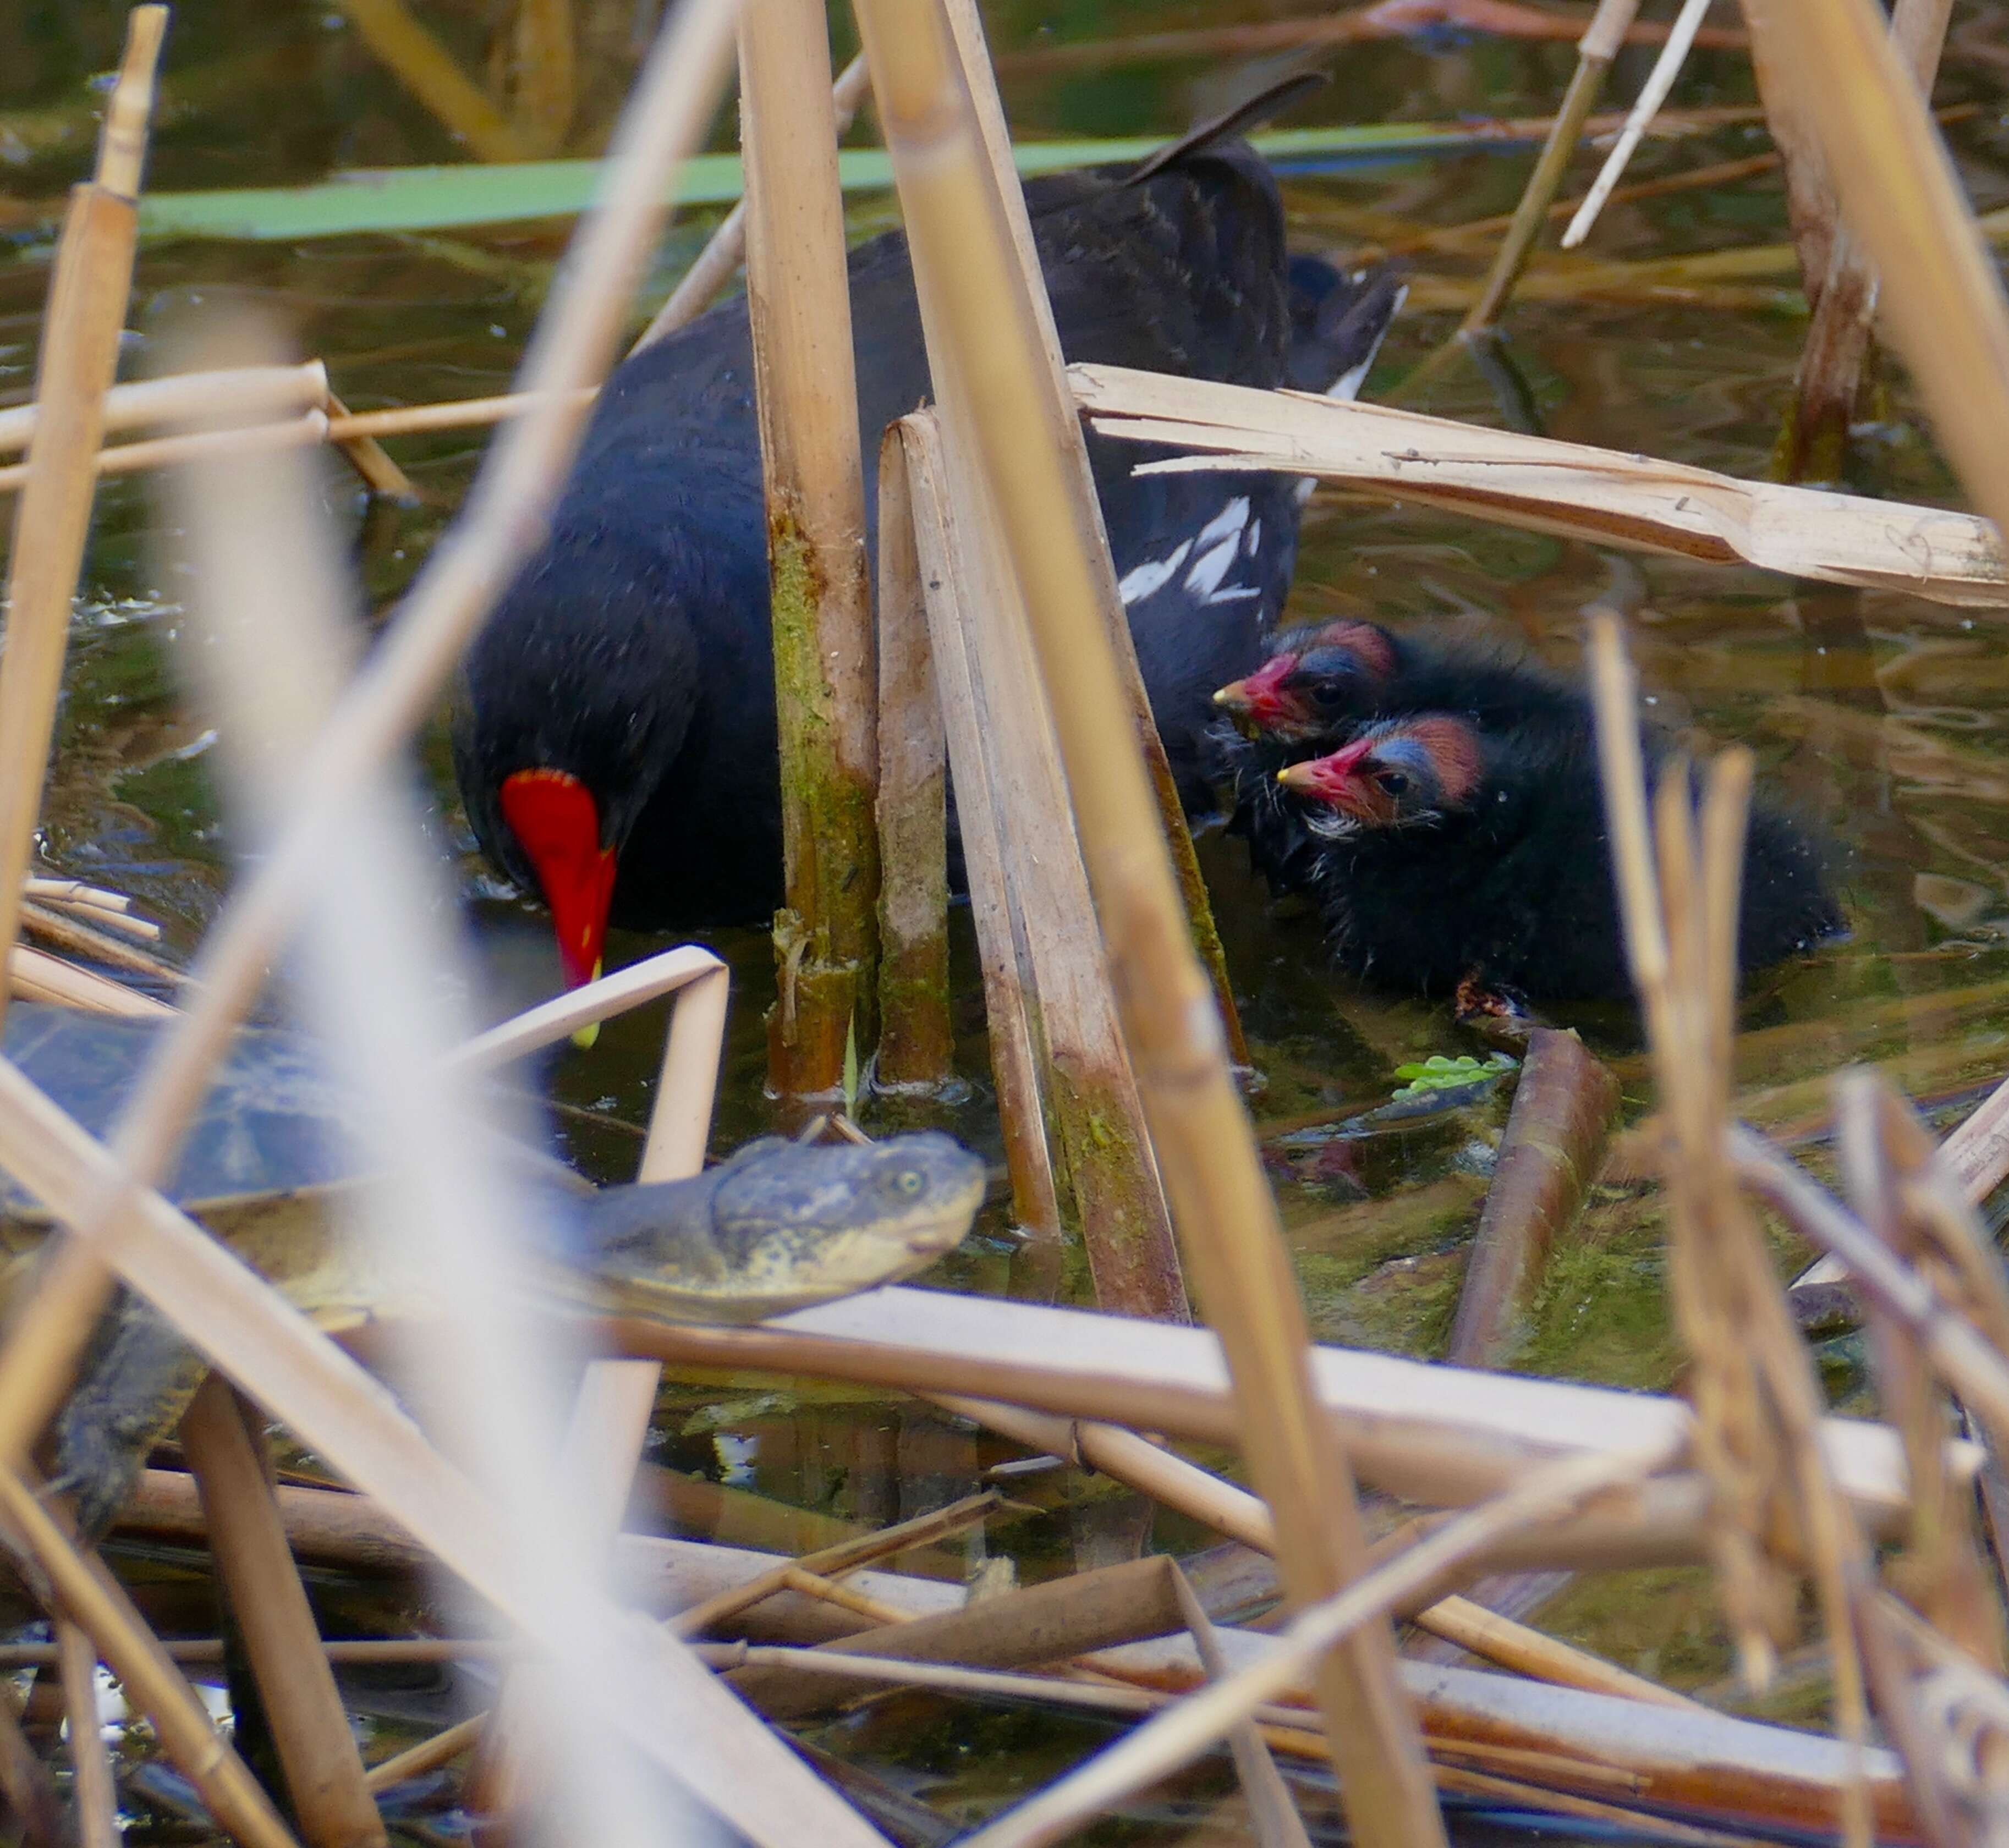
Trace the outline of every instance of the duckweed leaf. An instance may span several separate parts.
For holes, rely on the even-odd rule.
[[[1515,1069],[1518,1062],[1505,1053],[1494,1050],[1483,1063],[1470,1055],[1451,1056],[1433,1055],[1423,1062],[1402,1064],[1396,1067],[1395,1076],[1406,1082],[1392,1094],[1395,1102],[1419,1096],[1433,1092],[1454,1089]]]

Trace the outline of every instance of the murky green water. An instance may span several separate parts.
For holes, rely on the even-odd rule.
[[[1656,710],[1698,743],[1748,742],[1773,787],[1826,825],[1844,849],[1851,940],[1753,997],[1739,1064],[1752,1116],[1798,1134],[1818,1128],[1821,1077],[1849,1059],[1883,1061],[1915,1096],[1950,1101],[2009,1067],[2009,690],[1996,622],[1894,595],[1809,589],[1757,572],[1627,556],[1321,491],[1308,512],[1292,618],[1362,614],[1401,627],[1454,624],[1521,639],[1558,667],[1575,664],[1587,603],[1621,604]],[[186,958],[221,901],[230,864],[201,726],[182,707],[168,664],[175,586],[153,553],[160,517],[142,480],[107,483],[77,614],[44,844],[49,867],[130,892]],[[501,391],[512,377],[566,231],[565,226],[273,246],[180,243],[142,254],[131,318],[137,372],[149,333],[175,304],[248,294],[277,310],[354,409]],[[1548,300],[1512,314],[1512,351],[1550,434],[1749,475],[1763,473],[1804,326],[1788,277],[1770,285]],[[171,111],[149,173],[155,189],[306,181],[337,167],[455,159],[453,143],[378,67],[336,10],[211,0],[185,9],[169,45]],[[812,1543],[777,1524],[775,1503],[837,1521],[883,1524],[965,1494],[1006,1448],[909,1402],[748,1382],[671,1384],[656,1428],[658,1464],[727,1489],[720,1531],[759,1545]],[[1447,1326],[1504,1098],[1335,1158],[1276,1157],[1281,1196],[1320,1336],[1431,1354]],[[1202,843],[1263,1082],[1256,1111],[1274,1127],[1338,1120],[1386,1100],[1404,1060],[1472,1049],[1442,1008],[1362,996],[1329,972],[1312,922],[1270,905],[1231,842]],[[84,169],[93,134],[84,83],[116,62],[120,9],[0,5],[0,140],[18,241],[0,267],[0,395],[28,395],[46,270],[48,203]],[[1653,1202],[1610,1188],[1554,1265],[1522,1358],[1540,1371],[1664,1389],[1679,1361],[1665,1320]],[[1297,121],[1375,121],[1546,112],[1568,74],[1566,47],[1451,40],[1350,48]],[[911,1699],[884,1703],[823,1741],[876,1762],[953,1816],[975,1816],[1067,1761],[1091,1733]],[[1510,154],[1286,179],[1297,240],[1340,249],[1511,209],[1527,160]],[[1717,1682],[1727,1663],[1700,1575],[1661,1574],[1574,1587],[1544,1619],[1557,1631],[1685,1685]],[[1217,76],[1189,62],[1006,79],[1007,108],[1024,134],[1174,133],[1214,102]],[[631,1169],[661,1043],[660,1007],[611,1025],[590,1057],[567,1056],[547,1074],[568,1148],[601,1177]],[[374,609],[388,607],[456,507],[481,451],[480,434],[406,439],[397,448],[427,504],[364,511],[338,469],[327,477]],[[544,919],[494,884],[473,853],[435,731],[423,745],[441,845],[469,907],[500,1009],[550,993],[557,977]],[[1662,256],[1780,241],[1787,233],[1776,177],[1614,209],[1593,240],[1600,257]],[[2000,110],[2002,8],[1963,5],[1938,100],[1984,104],[1952,137],[1978,207],[2009,196],[2009,142]],[[1265,16],[1231,0],[1179,5],[1022,0],[987,12],[999,51]],[[1054,1475],[1015,1489],[1044,1509],[991,1537],[1027,1578],[1067,1568],[1125,1512],[1105,1485]],[[774,986],[764,936],[716,939],[735,971],[732,1033],[716,1139],[728,1148],[767,1124],[760,1018]],[[596,148],[626,80],[649,0],[579,5],[585,101],[567,152]],[[1866,488],[1912,500],[1958,498],[1900,381],[1862,451]],[[995,1149],[972,945],[957,918],[957,1019],[972,1099],[946,1120],[975,1144]],[[1241,1841],[1231,1815],[1192,1836],[1225,1786],[1210,1773],[1102,1839]],[[995,1293],[1040,1290],[994,1216],[934,1282]],[[1740,127],[1643,150],[1635,179],[1763,151],[1763,131]],[[501,7],[444,0],[419,10],[478,75]],[[168,1562],[149,1598],[164,1624],[198,1634],[214,1623],[207,1581]],[[1385,349],[1367,395],[1387,390],[1446,335],[1453,314],[1409,313]],[[1750,100],[1741,54],[1699,54],[1676,100],[1696,104]],[[1490,423],[1502,412],[1476,373],[1452,368],[1425,408]],[[382,1594],[330,1581],[317,1586],[331,1623],[384,1623]],[[1621,1062],[1630,1107],[1646,1104],[1646,1082],[1621,1028],[1586,1018],[1586,1036]],[[679,227],[656,283],[659,295],[707,228]],[[409,1711],[377,1696],[384,1728],[434,1716],[431,1694]],[[1206,1536],[1161,1515],[1155,1542],[1185,1549]],[[1636,49],[1622,60],[1612,91],[1629,97],[1646,68]],[[1470,266],[1424,255],[1418,273],[1455,281]],[[888,221],[884,199],[857,202],[861,229]],[[660,947],[631,936],[611,947],[615,961]],[[1858,1404],[1857,1375],[1837,1364],[1837,1390]]]

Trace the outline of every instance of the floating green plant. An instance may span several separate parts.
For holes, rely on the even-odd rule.
[[[1500,1075],[1516,1067],[1517,1061],[1504,1052],[1494,1051],[1483,1062],[1470,1055],[1433,1055],[1420,1064],[1406,1064],[1397,1067],[1395,1076],[1406,1082],[1392,1094],[1396,1101],[1421,1096],[1430,1092],[1454,1089]]]

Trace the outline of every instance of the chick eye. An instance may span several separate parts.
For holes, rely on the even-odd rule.
[[[1410,780],[1405,774],[1395,770],[1386,770],[1377,774],[1375,781],[1378,787],[1386,794],[1392,797],[1398,797],[1407,792],[1410,786]]]
[[[1310,689],[1313,703],[1323,708],[1333,709],[1348,704],[1348,690],[1341,683],[1330,680],[1321,680],[1313,683]]]
[[[923,1184],[923,1177],[918,1170],[908,1167],[897,1171],[892,1177],[892,1184],[898,1191],[909,1195],[919,1194]]]

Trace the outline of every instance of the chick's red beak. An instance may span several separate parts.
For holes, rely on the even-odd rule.
[[[531,864],[551,915],[566,986],[576,988],[596,978],[599,972],[615,873],[615,851],[601,844],[600,823],[593,798],[577,778],[563,771],[543,768],[517,771],[505,779],[499,791],[501,814]]]
[[[1257,672],[1220,689],[1213,696],[1214,703],[1256,729],[1267,729],[1301,721],[1303,716],[1295,697],[1287,690],[1286,683],[1298,664],[1296,655],[1285,652],[1271,657]]]
[[[1373,740],[1362,739],[1330,754],[1291,764],[1278,772],[1278,782],[1294,793],[1352,813],[1357,809],[1360,788],[1359,766],[1373,749]]]

